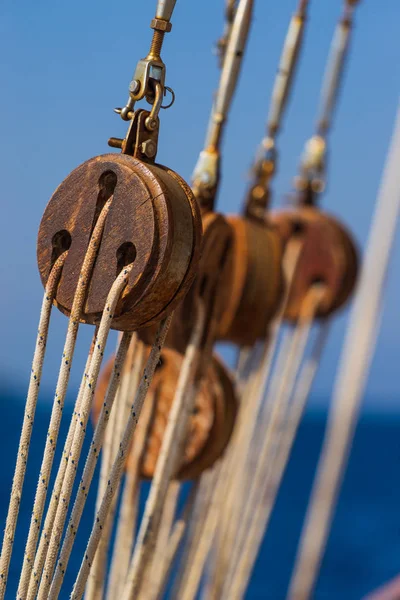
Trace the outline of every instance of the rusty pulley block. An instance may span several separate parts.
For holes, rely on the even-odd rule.
[[[53,263],[61,252],[68,249],[68,256],[65,263],[56,296],[56,304],[65,315],[70,313],[82,263],[97,219],[107,200],[112,200],[87,293],[81,322],[94,323],[99,321],[109,290],[119,271],[128,263],[134,263],[127,286],[116,310],[112,325],[115,329],[132,330],[158,321],[174,307],[187,291],[194,277],[199,255],[201,236],[201,225],[197,204],[187,184],[174,172],[160,165],[150,164],[129,155],[108,154],[88,160],[72,172],[55,191],[46,209],[40,226],[38,240],[38,262],[42,283],[46,283]]]
[[[224,310],[219,322],[217,338],[245,346],[252,346],[258,338],[265,337],[268,325],[276,314],[281,302],[284,289],[282,269],[282,257],[283,247],[281,239],[275,227],[266,222],[262,222],[235,215],[227,218],[232,231],[233,241],[226,266],[228,285]]]
[[[166,340],[166,346],[174,349],[183,354],[189,341],[195,323],[197,300],[202,300],[206,313],[206,319],[203,338],[201,344],[203,363],[207,362],[210,351],[218,333],[219,323],[223,316],[230,292],[229,283],[230,278],[227,266],[233,241],[232,229],[224,216],[217,213],[212,212],[203,214],[202,219],[203,234],[201,248],[201,254],[194,281],[185,297],[176,310]],[[138,333],[144,342],[149,344],[154,336],[155,327],[147,327]]]
[[[197,477],[206,469],[212,466],[225,450],[233,430],[237,408],[237,402],[232,379],[227,369],[217,357],[213,356],[203,378],[199,384],[193,413],[191,416],[182,454],[182,460],[176,475],[177,479],[191,479]],[[184,356],[169,348],[163,348],[161,359],[150,388],[148,401],[153,407],[141,463],[141,477],[150,479],[154,473],[173,400]],[[114,359],[113,356],[105,366],[97,386],[93,410],[93,416],[96,421],[102,405],[112,371]]]
[[[201,245],[201,224],[198,206],[190,189],[180,176],[170,169],[155,163],[160,123],[159,114],[161,109],[172,105],[162,105],[167,90],[173,93],[165,84],[166,68],[160,54],[165,33],[171,30],[171,18],[175,2],[160,0],[151,27],[154,31],[151,45],[147,56],[139,61],[129,88],[129,97],[125,106],[114,110],[129,124],[125,139],[109,138],[109,146],[121,149],[121,155],[109,154],[90,159],[73,171],[55,191],[45,211],[40,227],[38,241],[38,262],[42,282],[46,282],[54,262],[63,251],[68,250],[55,301],[62,312],[70,314],[82,267],[92,234],[106,204],[108,210],[100,241],[96,240],[96,258],[86,290],[85,303],[80,319],[87,323],[97,323],[105,307],[107,296],[113,282],[124,266],[131,265],[127,283],[113,316],[112,327],[119,330],[130,331],[158,322],[176,306],[188,290],[194,278]],[[135,104],[145,98],[152,110],[136,109]]]
[[[295,241],[301,244],[301,248],[292,280],[284,314],[285,318],[292,321],[297,320],[302,303],[308,291],[313,284],[320,283],[324,284],[326,288],[325,296],[318,308],[317,317],[327,317],[343,306],[353,292],[357,279],[359,259],[355,243],[349,231],[334,217],[311,206],[300,206],[299,208],[278,212],[271,214],[271,219],[277,227],[285,244]]]

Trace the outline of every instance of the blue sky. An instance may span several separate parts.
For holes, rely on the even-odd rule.
[[[154,13],[154,1],[110,3],[103,0],[15,2],[3,0],[0,6],[0,59],[2,79],[0,114],[2,189],[2,232],[0,238],[2,342],[0,346],[0,378],[3,385],[24,390],[27,384],[42,294],[36,263],[36,235],[41,216],[52,191],[72,169],[89,157],[107,152],[107,138],[124,134],[125,126],[111,110],[126,101],[128,85],[137,60],[146,54],[151,35],[148,25]],[[352,230],[362,247],[365,242],[395,115],[399,91],[400,40],[398,30],[400,7],[398,0],[386,0],[380,3],[364,0],[357,11],[352,50],[331,139],[328,186],[321,205],[341,217]],[[213,91],[218,81],[217,61],[211,49],[222,30],[223,2],[178,0],[173,20],[173,31],[166,38],[163,56],[167,64],[167,82],[176,92],[176,103],[170,110],[163,112],[158,159],[189,178],[203,142]],[[223,183],[218,202],[219,210],[230,213],[239,210],[247,183],[248,168],[263,131],[273,80],[290,15],[297,0],[256,1],[251,36],[224,143]],[[313,132],[321,81],[332,34],[342,7],[339,0],[312,1],[306,39],[296,85],[279,142],[280,164],[274,187],[274,206],[278,208],[289,192],[304,142]],[[390,271],[380,337],[367,391],[375,407],[399,407],[400,295],[400,247],[397,239]],[[336,368],[346,321],[346,312],[337,318],[314,390],[314,398],[328,398]],[[43,382],[43,396],[52,396],[67,319],[54,311]],[[76,387],[90,340],[91,327],[82,327],[71,382]]]

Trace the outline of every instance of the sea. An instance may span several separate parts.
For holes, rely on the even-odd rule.
[[[400,573],[400,415],[363,413],[358,424],[349,463],[344,480],[319,578],[313,597],[317,600],[358,600]],[[273,514],[258,557],[246,595],[247,600],[284,600],[285,597],[326,423],[326,413],[309,409],[300,428]],[[26,479],[9,579],[7,600],[15,597],[26,534],[30,519],[29,506],[35,491],[44,440],[49,422],[50,404],[42,403],[38,406],[28,466],[30,476]],[[23,399],[8,392],[1,399],[0,439],[1,469],[0,518],[4,524],[13,472],[18,438],[23,415]],[[85,543],[93,521],[95,493],[91,490],[65,579],[65,586],[60,598],[68,598],[85,549]],[[62,431],[64,436],[72,408],[68,405],[65,409]]]

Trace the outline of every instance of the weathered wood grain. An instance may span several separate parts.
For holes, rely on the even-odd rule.
[[[42,283],[46,282],[53,262],[65,243],[70,243],[68,254],[56,297],[56,304],[65,315],[70,312],[80,270],[94,224],[106,200],[113,197],[89,287],[82,322],[98,323],[109,290],[119,270],[134,259],[134,265],[127,286],[113,319],[113,329],[134,330],[142,326],[158,322],[180,301],[193,281],[199,257],[201,238],[200,217],[196,202],[187,185],[174,172],[159,165],[148,165],[128,155],[109,154],[90,159],[73,171],[55,191],[46,209],[40,226],[38,240],[38,262]]]
[[[302,207],[297,209],[278,212],[271,215],[272,220],[278,228],[285,243],[295,237],[302,241],[302,249],[297,266],[284,316],[291,321],[297,320],[302,302],[313,283],[322,283],[326,285],[327,292],[318,310],[317,316],[322,318],[330,315],[344,305],[349,298],[354,289],[357,279],[359,259],[357,249],[351,235],[343,225],[332,216],[320,211],[313,207]]]

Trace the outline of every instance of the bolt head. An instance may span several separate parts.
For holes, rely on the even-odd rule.
[[[157,127],[157,120],[149,116],[149,117],[146,118],[145,123],[146,128],[150,131],[154,131]]]
[[[134,80],[131,81],[129,87],[129,92],[132,94],[136,94],[139,90],[140,86],[140,82],[139,81],[134,79]]]
[[[141,144],[141,151],[146,157],[150,158],[154,157],[156,153],[156,145],[154,141],[150,140],[147,140]]]

